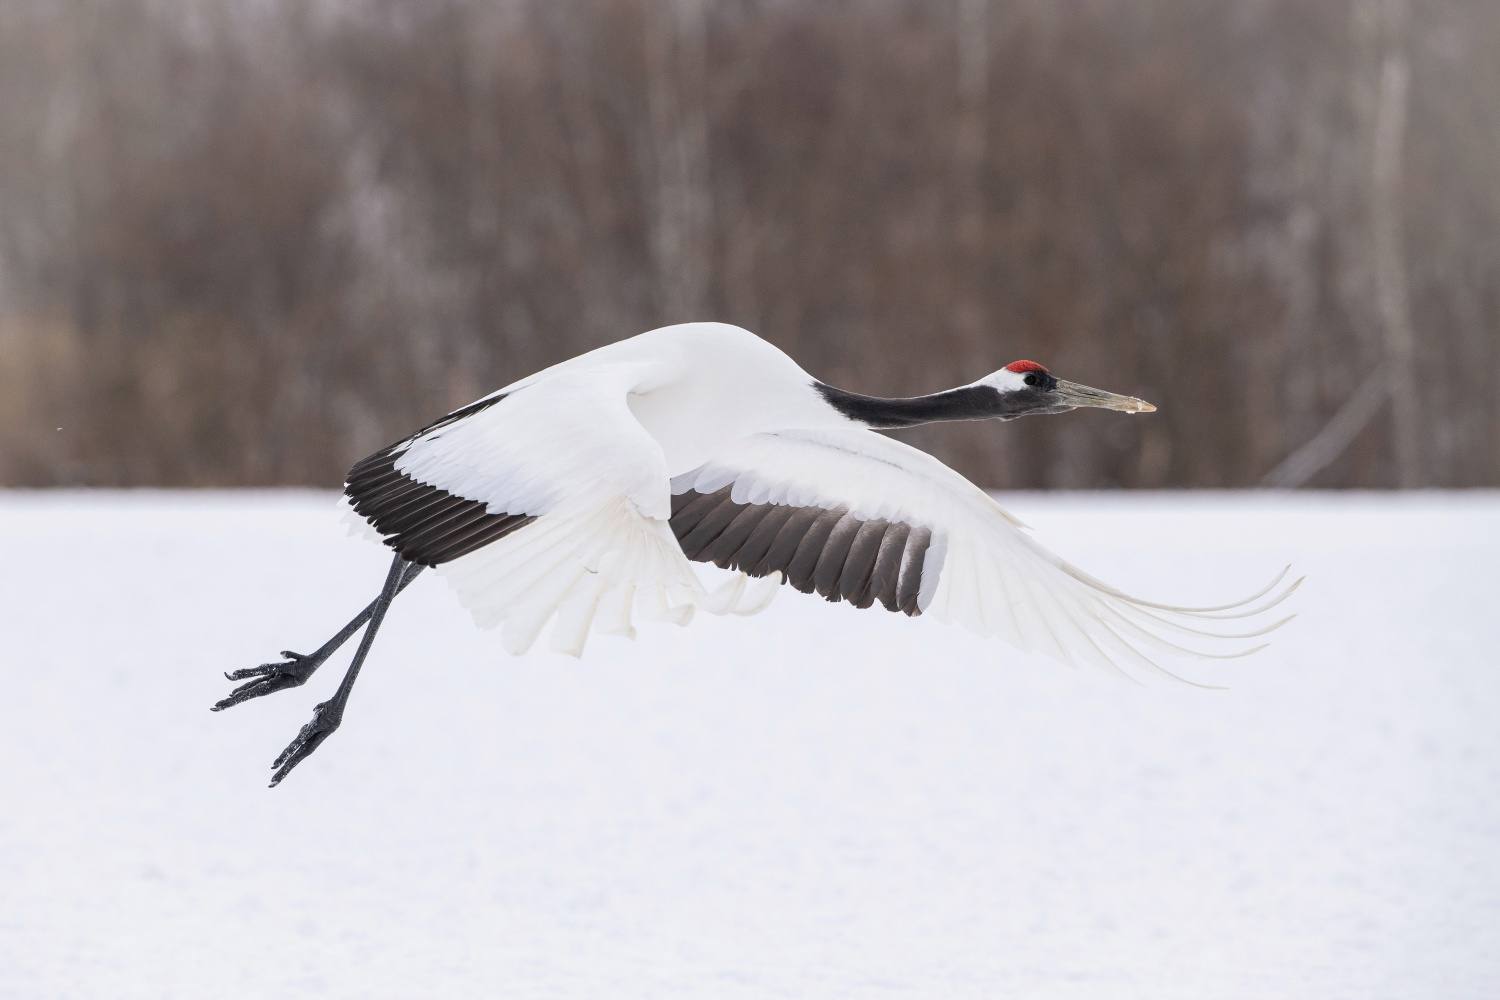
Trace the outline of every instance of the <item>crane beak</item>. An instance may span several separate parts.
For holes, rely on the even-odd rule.
[[[1156,411],[1156,406],[1137,398],[1115,394],[1059,379],[1053,393],[1059,396],[1065,405],[1073,407],[1092,407],[1112,409],[1131,413]]]

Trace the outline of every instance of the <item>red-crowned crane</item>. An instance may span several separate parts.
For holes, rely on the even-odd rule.
[[[1155,410],[1149,403],[1060,380],[1039,364],[1020,360],[967,386],[916,398],[885,399],[847,392],[818,382],[776,347],[743,329],[714,322],[660,328],[582,355],[504,387],[355,464],[345,484],[346,515],[397,553],[378,598],[320,650],[226,675],[242,684],[214,710],[302,683],[365,622],[369,625],[341,685],[273,764],[275,786],[339,726],[350,692],[390,603],[425,567],[438,567],[481,627],[498,627],[505,650],[524,654],[550,620],[552,649],[579,656],[590,631],[631,636],[637,616],[685,624],[696,610],[749,615],[766,607],[781,582],[828,599],[949,621],[1066,663],[1159,669],[1146,652],[1226,657],[1255,650],[1211,654],[1182,647],[1162,634],[1235,641],[1259,636],[1283,623],[1229,635],[1201,629],[1202,620],[1256,616],[1284,600],[1295,583],[1264,601],[1286,574],[1242,603],[1191,609],[1138,600],[1101,583],[1042,548],[984,491],[922,451],[875,432],[938,421],[1000,419],[1096,406],[1131,413]],[[700,581],[690,562],[710,562],[739,572],[712,591]]]

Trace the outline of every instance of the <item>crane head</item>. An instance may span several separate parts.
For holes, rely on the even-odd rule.
[[[1061,412],[1080,407],[1106,408],[1130,413],[1154,411],[1157,407],[1138,398],[1116,394],[1059,379],[1041,365],[1031,361],[1019,360],[983,379],[980,384],[987,385],[1001,395],[1005,417]]]

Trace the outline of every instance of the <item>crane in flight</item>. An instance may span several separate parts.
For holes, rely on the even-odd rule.
[[[658,329],[588,352],[502,388],[358,462],[348,474],[343,500],[349,521],[396,552],[378,598],[316,652],[225,674],[240,684],[214,711],[303,683],[359,628],[368,625],[343,681],[273,764],[273,787],[339,727],[350,693],[391,602],[425,567],[437,567],[481,627],[499,627],[502,647],[518,656],[530,648],[550,621],[552,649],[580,656],[589,632],[634,636],[636,618],[686,624],[695,612],[748,615],[765,608],[781,583],[836,601],[953,622],[1065,663],[1160,671],[1153,654],[1227,658],[1255,652],[1243,643],[1284,623],[1229,634],[1207,627],[1215,620],[1254,617],[1282,602],[1301,580],[1277,591],[1286,570],[1257,594],[1230,605],[1190,608],[1139,600],[1108,586],[1047,551],[985,492],[929,454],[876,432],[939,421],[1009,419],[1094,406],[1131,413],[1154,411],[1150,403],[1058,379],[1040,364],[1020,360],[965,386],[922,397],[888,399],[847,392],[817,381],[777,348],[746,330],[720,323],[690,323]],[[711,590],[694,571],[694,560],[737,572]],[[1238,643],[1228,652],[1208,652],[1179,642]]]

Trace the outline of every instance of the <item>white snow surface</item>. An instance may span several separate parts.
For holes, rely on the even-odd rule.
[[[0,998],[380,997],[1482,998],[1500,993],[1500,494],[1008,495],[1001,500],[1065,558],[1135,595],[1178,603],[1222,603],[1257,588],[1288,561],[1308,576],[1270,650],[1190,673],[1227,691],[1063,669],[951,627],[783,592],[764,615],[644,626],[637,641],[595,637],[581,662],[543,651],[512,659],[460,609],[440,578],[426,573],[394,604],[338,731],[277,790],[266,789],[271,761],[339,682],[354,640],[306,686],[213,715],[206,709],[231,688],[219,672],[315,648],[376,595],[389,562],[384,548],[344,537],[331,494],[304,492],[0,492],[0,928]]]

